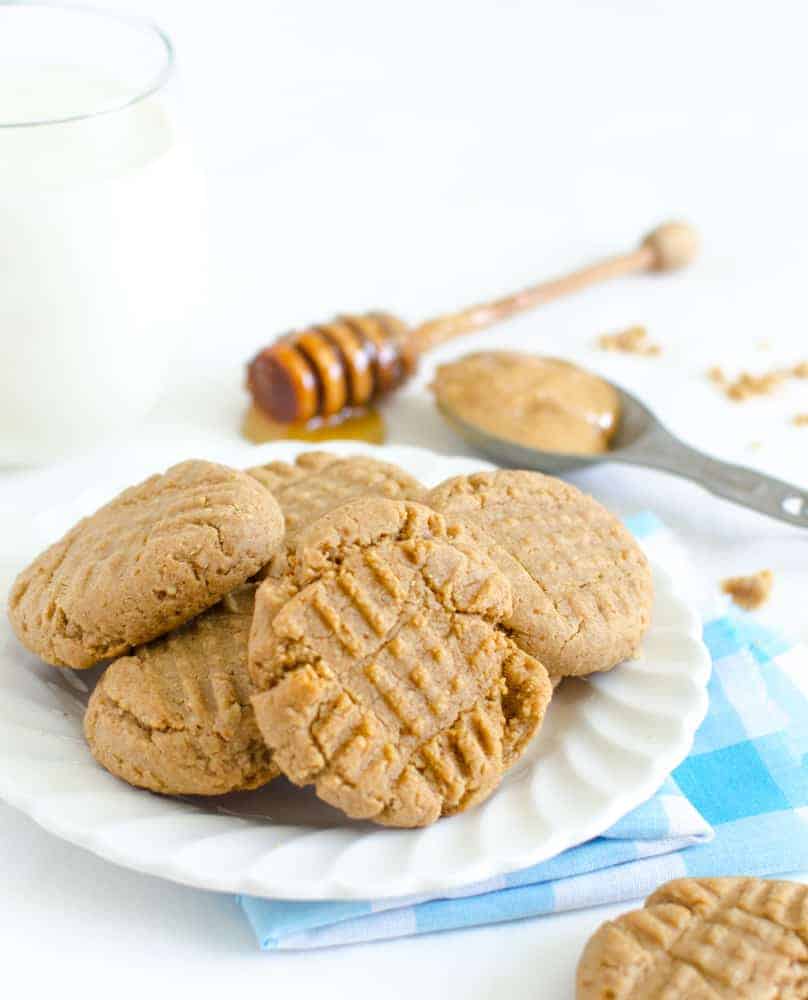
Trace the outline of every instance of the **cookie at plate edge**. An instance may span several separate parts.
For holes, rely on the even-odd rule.
[[[450,478],[429,492],[423,501],[444,515],[449,526],[462,532],[468,544],[482,548],[508,578],[513,589],[514,609],[506,624],[519,646],[543,662],[551,676],[578,676],[609,669],[636,655],[651,619],[653,584],[649,563],[640,546],[621,522],[598,502],[563,480],[531,471],[500,470]]]
[[[101,765],[127,783],[163,794],[214,795],[261,787],[279,773],[259,732],[249,700],[253,690],[247,670],[247,643],[253,614],[255,585],[245,585],[187,624],[111,663],[91,694],[83,727],[91,752]]]
[[[21,643],[52,665],[84,668],[165,634],[218,602],[224,595],[246,581],[268,562],[283,540],[283,518],[275,499],[246,473],[205,461],[190,460],[127,489],[90,516],[79,522],[59,541],[49,547],[18,575],[9,595],[8,616]]]

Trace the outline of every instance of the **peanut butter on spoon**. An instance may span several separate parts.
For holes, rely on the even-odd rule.
[[[441,410],[498,437],[541,450],[578,454],[592,454],[606,452],[619,423],[620,405],[618,393],[610,384],[584,369],[564,360],[517,352],[499,350],[473,353],[438,367],[431,387]]]

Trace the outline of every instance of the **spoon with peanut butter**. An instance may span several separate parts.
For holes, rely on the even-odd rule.
[[[535,469],[554,474],[606,461],[657,468],[696,482],[718,496],[790,524],[808,527],[808,493],[796,486],[742,466],[719,461],[687,445],[671,433],[641,401],[627,391],[582,368],[564,360],[510,351],[487,351],[473,353],[438,367],[431,387],[442,415],[472,446],[499,463],[511,467]]]

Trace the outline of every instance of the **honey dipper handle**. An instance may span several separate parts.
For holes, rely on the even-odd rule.
[[[638,248],[628,253],[605,259],[561,277],[542,282],[498,299],[426,321],[411,332],[408,339],[410,349],[418,355],[462,334],[478,331],[511,316],[581,290],[600,282],[637,272],[652,270],[667,271],[687,266],[698,252],[698,236],[690,226],[684,223],[670,222],[660,226],[645,237]]]

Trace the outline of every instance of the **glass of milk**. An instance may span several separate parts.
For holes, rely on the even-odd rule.
[[[181,364],[181,348],[199,314],[205,285],[206,255],[203,185],[179,131],[169,85],[174,57],[169,39],[152,24],[89,9],[0,3],[0,465],[39,464],[131,432],[150,410],[172,365]]]

